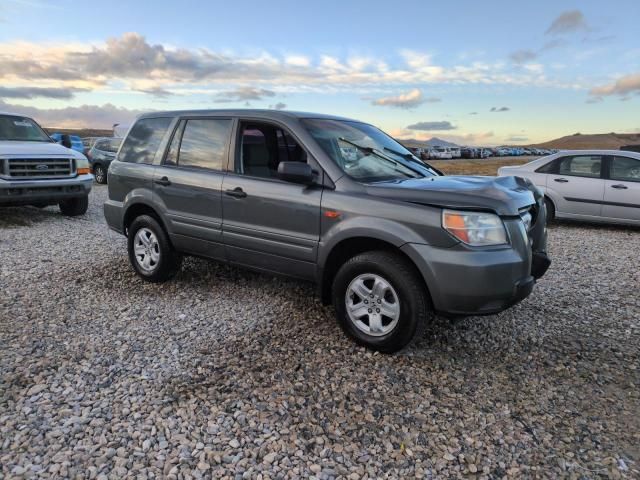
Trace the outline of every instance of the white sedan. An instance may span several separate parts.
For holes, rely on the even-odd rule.
[[[562,218],[601,222],[640,225],[640,153],[612,150],[578,150],[574,151],[563,151],[537,159],[524,165],[501,167],[498,171],[498,176],[517,176],[529,179],[544,193],[548,219]]]

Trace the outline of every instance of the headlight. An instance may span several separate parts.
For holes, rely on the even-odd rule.
[[[507,235],[502,220],[496,215],[491,213],[444,210],[442,220],[443,228],[467,245],[476,246],[499,245],[507,243]]]

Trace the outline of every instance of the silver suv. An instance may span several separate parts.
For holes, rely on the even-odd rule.
[[[280,274],[316,282],[321,300],[334,305],[338,322],[349,336],[368,347],[385,352],[396,352],[418,337],[435,313],[456,316],[494,314],[527,297],[550,263],[546,253],[545,206],[540,192],[528,181],[514,177],[446,177],[372,125],[335,116],[267,110],[216,110],[155,113],[141,116],[131,128],[108,172],[109,198],[103,207],[109,227],[127,236],[130,264],[143,279],[154,282],[165,281],[178,271],[184,254],[195,255],[267,272]]]

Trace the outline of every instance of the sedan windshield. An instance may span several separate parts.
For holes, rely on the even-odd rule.
[[[8,115],[0,115],[0,141],[25,141],[48,142],[52,141],[48,135],[43,131],[35,121],[27,117]]]
[[[342,170],[347,175],[357,181],[364,183],[436,176],[437,172],[418,159],[407,149],[390,137],[372,125],[351,121],[320,119],[305,119],[303,124],[325,152]]]

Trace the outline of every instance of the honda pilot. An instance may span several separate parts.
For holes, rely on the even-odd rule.
[[[315,282],[319,296],[325,304],[333,303],[338,322],[347,334],[362,345],[384,352],[396,352],[420,336],[435,314],[454,316],[495,314],[526,298],[550,265],[546,252],[545,203],[538,189],[527,180],[515,177],[444,176],[371,124],[328,115],[268,110],[212,110],[153,113],[140,116],[130,129],[108,171],[108,199],[103,208],[109,227],[127,236],[130,264],[142,279],[152,282],[166,281],[178,272],[184,255],[193,255],[257,270]]]

